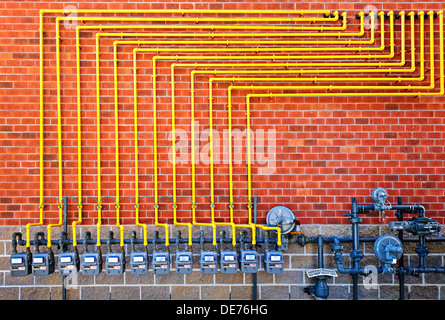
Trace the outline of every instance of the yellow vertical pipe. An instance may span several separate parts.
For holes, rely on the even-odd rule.
[[[57,64],[56,68],[57,96],[57,121],[58,143],[58,178],[59,194],[58,198],[59,206],[59,222],[56,224],[49,224],[47,227],[48,238],[47,247],[50,248],[52,247],[51,238],[51,228],[61,226],[63,223],[63,204],[62,199],[63,195],[62,174],[62,146],[61,123],[61,99],[60,62],[60,32],[59,23],[56,26],[56,54]]]
[[[39,45],[40,56],[39,67],[39,88],[40,92],[39,103],[39,203],[39,223],[28,223],[26,226],[26,245],[27,251],[30,251],[30,227],[44,224],[43,223],[43,203],[44,199],[43,194],[43,144],[43,120],[44,116],[43,109],[43,11],[40,11],[39,16],[39,32],[40,36]]]
[[[444,61],[443,56],[444,52],[443,51],[444,47],[443,32],[443,10],[439,10],[438,13],[440,23],[439,27],[440,37],[439,43],[440,53],[440,70],[441,70],[440,74],[441,74],[440,78],[440,82],[442,90],[443,90],[444,86],[444,79],[443,72],[445,67],[444,66]]]
[[[191,91],[190,89],[191,95],[191,145],[192,177],[192,215],[193,225],[210,226],[212,227],[212,244],[215,248],[217,244],[216,237],[216,224],[214,223],[214,219],[211,219],[211,223],[198,223],[196,220],[196,187],[195,166],[196,162],[195,147],[195,123],[194,94],[195,92],[194,79],[192,76],[191,87]],[[172,91],[172,96],[174,93]]]
[[[82,183],[81,160],[81,109],[80,86],[80,59],[77,59],[76,63],[77,77],[77,135],[78,133],[77,139],[78,155],[77,153],[78,163],[78,220],[72,222],[73,246],[75,249],[77,246],[77,239],[76,228],[77,224],[82,223]],[[80,48],[79,29],[76,28],[76,53],[78,57],[80,53]]]
[[[56,41],[57,45],[57,66],[58,76],[57,80],[58,88],[58,133],[59,167],[59,225],[48,225],[49,240],[51,240],[51,228],[62,224],[62,207],[61,203],[62,195],[62,168],[61,145],[60,91],[60,65],[59,42],[59,22],[63,18],[57,18],[57,37]],[[79,216],[78,221],[73,222],[73,245],[77,246],[76,233],[75,231],[77,223],[81,223],[82,219],[81,212],[81,141],[80,102],[80,95],[79,60],[77,60],[77,69],[78,79],[77,77],[78,103],[78,184]],[[62,10],[40,10],[40,39],[41,43],[40,48],[41,57],[43,56],[43,14],[51,12],[67,13],[72,11]],[[99,212],[98,227],[98,244],[100,244],[101,204],[100,186],[98,194]],[[43,224],[43,209],[42,205],[43,199],[43,176],[41,168],[41,191],[40,197],[41,199],[40,213],[41,222],[38,224]],[[41,84],[40,83],[41,91],[40,97],[41,101],[41,107],[43,104],[43,58],[41,58]],[[123,227],[119,222],[119,195],[117,195],[117,224],[121,230],[121,241],[123,241]],[[79,54],[79,29],[76,29],[76,50],[78,56]],[[106,10],[80,10],[83,12],[110,12]],[[42,147],[43,143],[41,143],[41,167],[43,162],[43,154]],[[27,229],[28,239],[27,244],[29,244],[29,228],[32,224],[28,224]],[[97,72],[97,89],[99,93],[99,78]],[[99,53],[96,51],[96,59],[99,63]],[[100,136],[98,127],[98,148],[100,148],[99,144]],[[118,184],[118,163],[117,165],[117,186]],[[41,108],[41,122],[43,119],[42,107]],[[130,10],[123,10],[120,12],[133,12]],[[100,172],[100,160],[97,167]],[[117,138],[116,139],[116,149],[118,149]],[[43,132],[43,125],[41,124],[41,132]],[[98,98],[97,105],[100,103]],[[116,134],[117,132],[117,123],[116,125]],[[97,116],[99,121],[100,115]],[[100,150],[97,155],[99,157]],[[133,22],[133,19],[128,20]],[[338,13],[335,15],[338,17]],[[49,247],[51,241],[49,241]]]
[[[120,227],[121,231],[121,236],[123,233],[123,226],[120,225],[119,220],[119,195],[117,195],[117,202],[118,204],[116,210],[117,208],[117,225]],[[77,221],[81,222],[81,206],[79,206],[79,220]],[[60,20],[64,20],[69,18],[58,18],[57,21],[58,24]],[[98,228],[100,228],[100,216],[99,219]],[[136,22],[136,19],[128,19],[128,21],[132,21],[135,20]],[[74,242],[77,243],[75,239],[76,238],[74,234],[73,239],[74,237]],[[117,187],[117,193],[119,193],[119,187]],[[92,20],[96,20],[98,19],[92,18],[90,19]],[[76,32],[78,32],[78,30],[80,29],[76,28]],[[117,178],[117,186],[118,184],[118,176]],[[343,18],[345,15],[346,14],[342,14]],[[117,176],[118,174],[118,167],[117,169]],[[81,94],[78,94],[78,99],[80,95]],[[77,49],[79,49],[79,46],[77,46]],[[81,196],[79,196],[79,199],[81,199]],[[98,237],[98,243],[100,239]],[[82,191],[79,191],[79,195],[80,193]],[[338,14],[337,12],[337,16],[338,18]],[[83,19],[83,20],[87,19],[88,18]],[[343,26],[345,25],[343,22]],[[117,145],[117,141],[116,139],[116,143]],[[99,61],[98,57],[97,60]],[[78,18],[73,18],[76,19]],[[81,19],[82,21],[82,18],[80,18]],[[116,131],[117,133],[117,128]],[[122,235],[121,238],[122,240]],[[71,17],[70,19],[72,19]],[[361,29],[363,29],[362,27]],[[79,184],[81,184],[80,182]],[[77,223],[76,221],[75,223]],[[326,29],[327,31],[327,28]],[[79,75],[79,72],[78,73]],[[80,130],[79,131],[80,133]],[[80,181],[80,178],[79,179]],[[75,224],[74,225],[75,227]],[[75,231],[75,228],[74,229]]]
[[[209,133],[209,142],[210,146],[209,150],[210,160],[210,172],[211,194],[211,213],[212,225],[230,225],[232,229],[232,246],[235,247],[236,245],[236,239],[235,226],[233,218],[233,207],[230,213],[230,223],[226,223],[220,222],[216,223],[215,218],[215,208],[214,185],[214,171],[213,140],[213,94],[210,85],[209,88],[209,127],[210,132]],[[230,206],[231,208],[233,205],[233,201],[231,201]],[[254,240],[253,240],[252,244],[255,245]]]
[[[163,224],[159,223],[159,214],[158,210],[159,208],[158,189],[158,181],[157,150],[157,114],[156,101],[157,103],[156,94],[156,87],[157,89],[156,80],[156,56],[153,59],[153,77],[152,81],[153,89],[153,136],[154,140],[153,144],[154,154],[153,152],[154,160],[154,190],[155,196],[154,194],[155,202],[155,226],[163,226],[165,230],[165,245],[168,249],[169,245],[169,227],[167,223]]]
[[[101,151],[100,122],[101,124],[100,117],[100,69],[99,62],[100,64],[99,43],[99,39],[100,38],[96,37],[96,92],[97,90],[96,99],[96,126],[97,148],[97,183],[98,191],[97,189],[98,205],[98,220],[96,228],[97,230],[97,234],[96,247],[100,249],[101,243],[101,219],[102,207],[101,184]]]
[[[247,104],[246,117],[247,124],[246,128],[247,134],[247,153],[248,185],[248,213],[249,225],[253,224],[252,219],[252,205],[251,198],[252,200],[251,183],[251,148],[251,142],[250,115],[250,106],[251,105]],[[281,237],[279,232],[278,234],[278,244],[280,247],[281,243]],[[252,239],[255,239],[255,230],[253,227],[252,232]],[[252,244],[254,244],[253,241]]]
[[[137,53],[133,52],[133,62],[134,68],[133,66],[134,82],[134,132],[135,154],[135,197],[136,205],[135,209],[136,219],[136,225],[143,227],[143,233],[144,231],[143,238],[143,245],[146,246],[148,245],[147,232],[147,225],[140,223],[139,218],[139,181],[138,174],[139,170],[138,161],[138,124],[137,109],[138,111],[137,104],[138,104],[137,99],[137,68],[136,66],[137,62],[136,58],[136,54]]]
[[[232,135],[232,108],[231,99],[229,96],[228,103],[228,130],[229,152],[229,184],[230,206],[229,208],[230,212],[231,222],[234,223],[233,218],[234,201],[233,190],[233,165],[232,160],[233,156]],[[247,227],[251,228],[252,232],[252,244],[255,245],[256,243],[256,234],[255,225],[251,223],[251,218],[250,215],[248,221],[249,225],[235,224],[235,227]],[[250,205],[251,197],[248,197],[248,205]],[[234,242],[233,247],[236,243],[236,240],[233,239]],[[251,133],[247,132],[248,136]],[[209,81],[209,87],[211,84]],[[208,89],[211,90],[211,87]]]
[[[120,245],[122,249],[124,246],[124,226],[120,224],[120,184],[119,177],[120,179],[119,170],[119,136],[118,113],[118,83],[116,75],[114,78],[114,82],[115,104],[114,102],[115,110],[115,156],[116,188],[116,225],[120,230]],[[117,75],[117,53],[115,50],[114,55],[113,64],[114,70],[114,74]],[[95,37],[98,39],[100,37]]]
[[[172,167],[173,173],[172,171],[173,185],[173,210],[174,224],[179,225],[188,226],[188,245],[191,249],[192,243],[192,223],[181,223],[177,221],[177,199],[176,192],[177,194],[176,177],[176,146],[175,123],[175,99],[173,94],[171,96],[171,117],[172,125],[171,123],[172,133]],[[172,93],[175,89],[175,85],[174,80],[175,79],[174,72],[174,63],[171,68],[171,87]]]

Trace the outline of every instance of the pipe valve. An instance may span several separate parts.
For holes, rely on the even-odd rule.
[[[441,228],[440,224],[436,221],[426,217],[417,217],[407,221],[389,221],[389,230],[404,230],[414,235],[423,236],[428,236],[440,232]]]

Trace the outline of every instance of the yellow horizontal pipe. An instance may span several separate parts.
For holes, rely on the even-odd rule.
[[[192,95],[192,99],[193,101],[193,97]],[[192,83],[192,85],[193,85],[193,84]],[[174,91],[174,90],[173,89],[173,91]],[[210,101],[211,101],[211,100],[210,99]]]
[[[233,67],[245,66],[268,67],[275,67],[306,66],[321,65],[314,63],[295,63],[291,64],[287,63],[273,63],[275,64],[263,63],[235,64],[212,63],[198,64],[199,63],[171,64],[175,67],[192,67],[196,68],[201,67],[229,67],[232,69],[220,70],[215,69],[211,70],[196,70],[192,71],[191,78],[197,73],[202,74],[219,74],[223,73],[242,74],[272,73],[283,74],[290,74],[294,73],[298,74],[333,73],[385,73],[414,72],[415,68],[415,57],[414,32],[414,19],[411,19],[411,65],[410,69],[383,69],[379,68],[369,69],[318,69],[312,70],[308,69],[276,70],[233,70]],[[420,71],[421,74],[419,78],[400,78],[402,77],[392,78],[386,77],[383,79],[392,81],[394,80],[399,82],[403,80],[408,81],[423,81],[423,67]],[[405,64],[405,39],[404,34],[405,28],[404,23],[401,23],[402,39],[401,47],[402,47],[400,55],[403,64]],[[320,66],[342,66],[344,63],[324,63]],[[423,45],[421,46],[421,60],[423,60]],[[423,32],[421,33],[421,44],[423,44]],[[402,22],[404,22],[404,15],[401,15]],[[377,64],[373,63],[370,65],[374,66]],[[411,12],[411,16],[415,13]],[[422,61],[420,65],[424,65]],[[368,65],[366,62],[364,65]],[[361,66],[364,64],[358,64]],[[371,78],[366,78],[367,80]]]
[[[60,39],[56,37],[56,43],[57,75],[57,117],[58,151],[58,178],[59,194],[58,198],[59,206],[59,222],[56,224],[48,224],[47,229],[47,237],[48,239],[47,246],[50,250],[52,246],[51,239],[51,232],[53,227],[57,227],[62,226],[63,222],[63,208],[62,199],[63,195],[62,160],[62,154],[61,131],[61,103],[60,80],[60,49],[59,47]],[[59,34],[59,28],[57,25],[56,29],[56,33]]]
[[[170,10],[160,9],[162,10],[152,9],[145,10],[143,9],[122,9],[116,10],[112,9],[108,10],[98,9],[77,9],[73,10],[63,9],[42,9],[41,12],[44,13],[60,13],[64,14],[77,13],[156,13],[154,14],[169,13],[171,14],[176,13],[180,14],[201,13],[206,13],[215,14],[219,13],[228,14],[226,13],[235,14],[297,14],[301,15],[310,14],[328,14],[332,11],[328,10],[224,10],[199,10],[191,9],[193,10],[182,9]]]
[[[183,226],[188,226],[188,245],[190,249],[192,245],[192,223],[182,223],[177,221],[177,199],[176,194],[177,190],[176,179],[176,144],[175,121],[175,100],[173,95],[172,97],[171,103],[172,107],[171,111],[172,119],[172,125],[171,123],[172,131],[172,165],[173,173],[172,171],[173,183],[173,209],[174,225]],[[171,89],[173,93],[175,89],[174,74],[174,69],[171,69]],[[136,54],[134,54],[134,63],[136,63]],[[133,69],[136,70],[136,68]]]
[[[119,197],[118,150],[118,139],[117,110],[117,98],[115,98],[115,113],[116,117],[115,122],[115,144],[117,161],[116,162],[116,200],[117,204],[116,209],[116,225],[120,228],[121,240],[121,248],[123,245],[123,239],[124,227],[120,225],[119,216]],[[88,18],[66,17],[58,17],[56,20],[56,25],[59,26],[60,21],[66,20],[97,21],[103,21],[105,20],[110,21],[110,19],[104,18]],[[76,29],[76,50],[79,50],[78,34],[80,29],[89,29],[98,28],[95,26],[78,26]],[[143,26],[139,25],[137,26],[99,26],[99,29],[110,28],[127,28],[132,27],[141,28],[145,27],[152,28],[155,26]],[[154,21],[157,19],[131,18],[123,19],[119,18],[111,19],[111,20],[120,21],[147,21],[149,20]],[[100,243],[101,209],[99,204],[98,221],[97,227],[98,237],[97,242]],[[77,223],[81,221],[81,212],[79,208],[79,220],[73,223],[73,238],[75,239],[76,230],[75,229]],[[99,51],[98,46],[98,35],[96,38],[96,56]],[[97,85],[98,99],[97,105],[99,111],[99,86]],[[342,14],[343,18],[343,27],[345,27],[346,18],[345,14]],[[338,20],[338,12],[335,12],[333,20]],[[184,21],[184,19],[172,19],[169,21]],[[78,71],[78,89],[80,86],[80,77]],[[208,28],[215,29],[214,27],[210,26],[202,26],[202,28]],[[99,84],[99,72],[97,72],[97,84]],[[117,90],[117,81],[115,78],[115,90]],[[97,69],[98,71],[99,58],[97,57]],[[100,128],[98,128],[98,137],[100,137]],[[188,26],[177,26],[180,28],[185,28]],[[59,31],[56,36],[59,40]],[[304,19],[296,19],[299,21],[304,21]],[[117,63],[115,57],[115,68]],[[79,185],[81,185],[80,177],[79,179]],[[78,109],[81,103],[78,102]],[[80,159],[77,166],[80,166]],[[100,163],[97,170],[100,170]],[[79,199],[81,198],[79,190]],[[77,59],[77,63],[79,63],[79,59]],[[314,22],[318,20],[315,18]],[[194,19],[197,23],[198,20]],[[363,21],[363,15],[362,17],[362,23]],[[78,100],[80,95],[78,94]],[[138,204],[137,206],[137,212],[138,210]],[[216,29],[218,29],[218,25]]]
[[[359,13],[361,19],[360,26],[360,31],[357,33],[348,32],[344,33],[339,32],[333,33],[291,33],[213,33],[198,33],[200,34],[192,33],[126,33],[122,32],[112,33],[100,33],[100,36],[130,37],[149,37],[153,36],[162,37],[231,37],[270,37],[274,36],[285,37],[322,37],[326,36],[341,37],[346,37],[363,36],[364,32],[364,12]],[[76,17],[60,17],[56,19],[56,23],[65,20],[76,20]],[[84,26],[81,28],[90,29],[97,29],[97,26]],[[374,16],[373,12],[370,13],[371,19],[371,24],[373,27]],[[133,26],[113,26],[111,27],[124,28],[133,28]],[[215,28],[218,26],[200,26],[203,28]],[[150,26],[141,26],[140,29],[145,27],[150,28]],[[93,20],[101,18],[90,18]],[[346,16],[344,16],[344,20],[346,20]],[[134,22],[138,20],[130,20]],[[371,28],[371,32],[373,32],[373,28]],[[186,29],[187,25],[183,28]],[[175,26],[171,26],[172,29]]]
[[[177,224],[176,219],[175,211],[176,211],[174,207],[174,216],[175,224]],[[99,38],[100,34],[98,34],[97,33],[96,38]],[[189,233],[191,233],[191,228],[189,225]],[[117,59],[115,55],[115,59],[114,60],[116,64]],[[115,84],[117,85],[117,80],[115,80]],[[214,229],[214,235],[216,232],[214,227]],[[136,66],[135,65],[134,70],[136,70]],[[115,52],[116,55],[116,50],[113,52]],[[117,105],[117,101],[116,99],[116,103]],[[98,48],[97,51],[99,51]],[[211,222],[214,223],[214,221]],[[117,93],[116,96],[117,98]],[[116,45],[115,48],[116,49]],[[176,202],[175,200],[174,202]],[[174,178],[175,180],[175,177]],[[175,206],[176,208],[176,205]]]
[[[143,228],[143,244],[145,247],[148,246],[147,231],[147,225],[139,222],[139,207],[140,206],[139,199],[139,183],[138,174],[139,170],[138,159],[138,121],[137,114],[138,110],[137,105],[138,105],[137,96],[137,72],[135,67],[134,70],[134,129],[135,151],[135,198],[137,202],[135,207],[136,219],[136,225]]]
[[[198,10],[193,9],[191,10],[184,9],[168,10],[144,9],[137,9],[105,10],[83,9],[67,10],[69,9],[43,9],[40,11],[40,15],[51,13],[67,14],[76,13],[106,13],[121,14],[119,13],[134,14],[132,13],[139,14],[143,13],[146,14],[166,14],[164,13],[173,14],[220,14],[218,13],[227,14],[287,14],[285,15],[294,14],[302,15],[309,14],[321,14],[328,15],[332,12],[329,10]]]
[[[74,21],[80,21],[84,23],[88,21],[98,21],[139,22],[193,22],[197,23],[202,22],[246,22],[309,22],[334,22],[339,20],[339,13],[336,11],[333,18],[274,18],[140,18],[133,18],[111,17],[107,18],[95,17],[60,17],[56,18],[56,22],[69,20]],[[152,29],[222,29],[232,29],[236,30],[243,29],[249,30],[252,29],[257,30],[261,29],[268,30],[272,29],[281,30],[315,30],[326,31],[337,30],[342,31],[346,29],[347,20],[346,13],[342,13],[342,26],[281,26],[243,25],[157,25],[111,25],[99,26],[102,29],[113,29],[117,27],[121,28]],[[96,29],[97,26],[83,26],[87,29]]]
[[[215,81],[230,81],[234,82],[241,81],[280,81],[308,81],[312,82],[327,81],[341,81],[345,82],[350,81],[395,81],[399,82],[404,81],[422,81],[424,78],[424,33],[423,16],[421,16],[422,24],[421,22],[420,53],[420,74],[418,78],[386,77],[379,77],[375,78],[363,77],[346,78],[338,77],[330,77],[316,78],[318,77],[305,78],[301,77],[297,78],[278,78],[274,77],[270,78],[246,77],[234,78],[236,77],[226,78],[211,77],[209,81],[209,85]],[[255,73],[260,74],[283,73],[342,73],[346,71],[349,72],[367,72],[367,69],[356,69],[352,70],[229,70],[197,71],[196,73],[210,74],[225,73]],[[419,86],[403,86],[399,89],[410,90],[425,89],[430,89],[434,87],[434,26],[433,19],[430,19],[430,41],[429,45],[430,51],[430,61],[431,83],[429,87]],[[392,86],[380,86],[379,89],[384,88],[395,88]],[[394,72],[394,70],[389,69],[387,70],[383,70],[383,72]],[[236,64],[227,64],[228,67],[238,66]],[[365,89],[376,87],[360,86]],[[352,88],[350,85],[346,87]],[[249,87],[244,87],[245,89]]]

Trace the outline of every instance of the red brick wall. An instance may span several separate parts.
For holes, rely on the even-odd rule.
[[[358,201],[369,203],[371,190],[378,186],[387,187],[392,204],[402,195],[405,203],[421,203],[426,207],[428,216],[436,217],[443,224],[445,195],[444,167],[445,127],[444,97],[349,97],[253,98],[251,119],[253,131],[276,129],[276,169],[273,174],[258,174],[261,164],[253,162],[252,192],[260,196],[259,222],[263,223],[268,210],[275,205],[288,205],[304,224],[348,223],[342,215],[350,209],[351,197],[357,197]],[[68,4],[83,9],[325,9],[347,13],[348,31],[357,32],[358,22],[354,15],[371,3],[358,1],[338,2],[213,2],[103,2],[1,1],[0,6],[1,31],[0,78],[0,225],[21,225],[39,220],[39,9],[64,9]],[[65,196],[77,196],[77,128],[75,31],[61,26],[61,79],[63,159],[63,191]],[[82,162],[82,196],[97,196],[95,54],[95,30],[81,32]],[[58,197],[58,186],[55,19],[59,14],[46,14],[44,20],[44,146],[44,197]],[[134,152],[132,46],[120,46],[118,55],[119,91],[120,197],[134,197]],[[109,37],[101,40],[101,120],[102,196],[115,196],[113,54],[112,43],[119,37]],[[151,82],[153,53],[142,54],[138,55],[138,75],[139,187],[141,196],[153,196],[153,154],[152,91]],[[157,67],[159,182],[159,195],[172,195],[172,166],[169,162],[171,119],[170,61],[159,61]],[[195,68],[177,68],[176,73],[176,127],[190,134],[190,72]],[[227,81],[214,83],[214,130],[221,134],[227,127],[227,89],[232,83]],[[196,115],[200,132],[209,127],[208,98],[208,80],[213,75],[196,75]],[[377,10],[412,11],[444,10],[442,1],[372,2]],[[246,130],[245,97],[251,90],[233,90],[233,129]],[[177,165],[177,196],[191,196],[191,167],[189,163]],[[242,164],[234,164],[234,195],[247,195],[247,171],[244,146]],[[229,196],[228,164],[223,162],[215,164],[215,194]],[[210,180],[209,165],[201,162],[196,165],[198,195],[210,195]],[[128,199],[122,202],[121,215],[123,224],[134,225],[134,207]],[[104,199],[103,224],[115,224],[115,208],[110,199]],[[45,224],[58,221],[58,210],[54,200],[47,200],[45,208]],[[97,212],[92,201],[88,200],[83,207],[84,224],[96,223]],[[191,204],[184,199],[178,202],[179,221],[191,221]],[[141,210],[141,222],[154,223],[152,202],[144,200]],[[172,205],[164,198],[160,208],[160,221],[172,223]],[[228,221],[228,204],[221,198],[216,207],[217,221]],[[208,200],[197,206],[198,221],[209,222],[210,212]],[[241,198],[235,208],[236,222],[247,222],[246,204]],[[400,20],[395,20],[396,56],[400,47]],[[70,199],[69,223],[77,218],[76,204]],[[295,85],[295,83],[270,81],[267,85]],[[374,215],[364,223],[381,223],[378,216]],[[426,39],[426,61],[429,61],[428,33]],[[436,50],[439,21],[435,20]],[[370,85],[392,85],[386,82],[366,83]],[[236,82],[235,85],[250,85],[252,82]],[[419,20],[416,20],[416,35],[419,35]],[[436,74],[438,75],[438,56],[436,52]],[[370,33],[368,29],[363,37],[368,40]],[[418,77],[418,71],[407,76]],[[384,28],[390,28],[387,19]]]

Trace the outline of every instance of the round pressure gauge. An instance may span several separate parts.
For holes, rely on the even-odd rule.
[[[294,213],[288,208],[284,206],[276,206],[271,209],[268,213],[266,219],[267,225],[270,227],[276,227],[276,226],[280,227],[283,234],[286,234],[292,231],[295,227],[295,223],[296,217]]]
[[[389,234],[386,234],[381,236],[375,241],[374,246],[374,252],[377,258],[384,263],[389,264],[395,264],[401,257],[403,253],[403,245],[400,239],[393,235]]]
[[[388,193],[385,189],[381,187],[377,187],[372,191],[371,196],[374,201],[379,204],[384,204],[386,201],[388,197]]]

